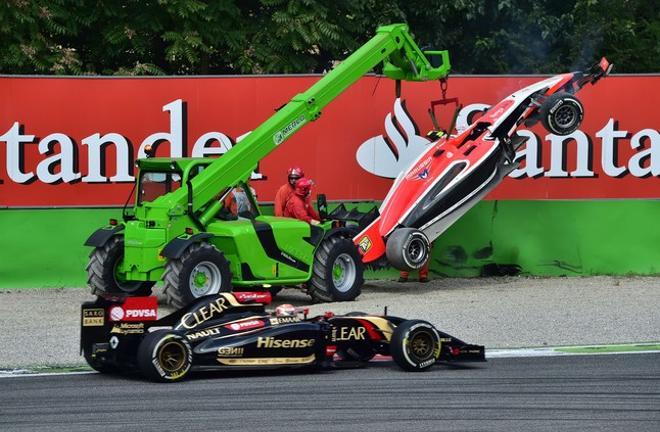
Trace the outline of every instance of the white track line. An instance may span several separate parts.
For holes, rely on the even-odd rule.
[[[637,354],[660,353],[660,350],[656,349],[659,343],[639,343],[635,344],[592,345],[588,346],[569,346],[526,348],[502,349],[486,349],[486,359],[507,358],[526,358],[541,357],[564,356],[589,355]],[[14,370],[0,370],[0,379],[5,378],[28,377],[39,377],[73,375],[79,375],[96,374],[96,371],[49,372],[32,372],[27,369],[16,369]],[[634,347],[641,347],[646,346],[653,347],[654,349],[630,351],[613,351],[599,352],[595,350],[606,348],[611,346]],[[376,355],[372,361],[379,362],[392,361],[391,356]],[[592,349],[595,351],[575,352],[558,351],[561,349]]]
[[[53,376],[74,375],[78,375],[95,374],[99,372],[94,371],[82,371],[60,372],[46,372],[34,373],[24,369],[19,369],[21,370],[0,371],[0,379],[5,378],[28,377],[42,377]]]

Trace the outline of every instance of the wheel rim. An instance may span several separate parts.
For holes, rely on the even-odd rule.
[[[208,261],[203,261],[196,265],[191,272],[189,279],[189,284],[192,295],[197,298],[207,295],[219,293],[222,283],[222,276],[220,270],[216,264]]]
[[[412,263],[417,264],[424,261],[426,257],[426,243],[422,239],[418,238],[413,238],[407,248],[407,253]]]
[[[165,372],[172,373],[181,369],[186,360],[186,351],[184,346],[180,343],[176,341],[171,341],[164,343],[160,350],[158,356],[159,363]]]
[[[338,255],[333,265],[332,272],[332,276],[333,284],[337,290],[344,293],[350,290],[354,283],[356,276],[356,265],[352,257],[348,253],[343,253]]]
[[[573,106],[564,105],[558,109],[555,115],[555,121],[557,125],[563,129],[567,129],[573,126],[577,119],[576,111]]]
[[[426,332],[419,332],[413,336],[410,340],[409,345],[410,354],[418,360],[423,361],[429,358],[433,354],[434,346],[434,341],[433,337],[430,333]]]
[[[122,260],[120,257],[115,263],[113,267],[113,273],[112,271],[114,281],[117,287],[122,291],[126,293],[132,293],[136,291],[141,287],[142,283],[141,281],[136,281],[130,282],[124,279],[117,271],[117,270]]]

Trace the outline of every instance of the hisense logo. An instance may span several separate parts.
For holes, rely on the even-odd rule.
[[[257,348],[305,348],[314,346],[315,340],[313,339],[276,339],[273,337],[259,337],[257,340]]]

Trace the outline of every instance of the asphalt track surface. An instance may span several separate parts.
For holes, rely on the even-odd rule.
[[[389,362],[374,363],[369,368],[312,373],[204,374],[178,384],[157,384],[144,382],[135,377],[115,377],[96,374],[7,378],[0,381],[0,431],[186,431],[190,430],[219,431],[619,431],[660,431],[660,354],[612,355],[495,359],[468,367],[439,366],[426,373],[402,372]]]

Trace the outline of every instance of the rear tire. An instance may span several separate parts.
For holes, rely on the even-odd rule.
[[[181,309],[201,297],[216,294],[220,292],[228,292],[232,290],[231,281],[232,275],[229,268],[229,263],[222,252],[218,251],[214,246],[207,243],[194,243],[177,259],[171,259],[167,264],[163,275],[164,285],[164,292],[168,302],[171,306]]]
[[[543,125],[549,132],[561,136],[568,135],[574,132],[580,127],[584,114],[584,110],[580,101],[572,95],[564,92],[560,92],[549,96],[543,103],[539,110],[539,114]]]
[[[116,235],[111,238],[102,246],[95,248],[90,254],[90,259],[86,269],[88,273],[88,284],[93,295],[102,295],[106,294],[113,295],[146,296],[150,295],[155,282],[129,281],[123,281],[116,275],[116,269],[123,259],[124,253],[124,237],[121,235]]]
[[[359,296],[364,282],[363,275],[363,268],[359,254],[353,242],[344,238],[335,236],[325,239],[317,249],[313,265],[313,271],[311,282],[308,286],[308,291],[314,302],[349,301]]]
[[[399,270],[404,271],[409,271],[416,270],[422,267],[429,258],[430,250],[430,243],[425,234],[418,230],[413,228],[398,228],[391,234],[387,240],[386,247],[386,255],[390,264]]]
[[[182,380],[190,370],[192,363],[192,349],[189,342],[180,334],[167,330],[158,330],[151,333],[147,334],[138,347],[137,358],[138,366],[141,373],[147,378],[154,381],[165,382],[173,382]]]
[[[390,343],[390,353],[397,364],[403,369],[407,371],[422,371],[426,370],[436,363],[441,351],[441,344],[439,335],[433,326],[428,322],[417,320],[407,320],[395,328]]]

